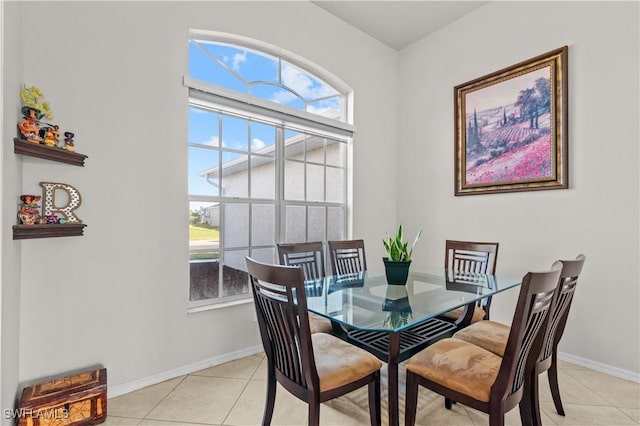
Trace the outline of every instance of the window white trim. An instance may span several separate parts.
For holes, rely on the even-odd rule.
[[[256,119],[264,119],[304,130],[312,130],[306,124],[310,122],[314,124],[313,129],[319,128],[334,136],[352,137],[356,129],[353,125],[321,116],[315,114],[272,102],[207,83],[189,77],[183,76],[183,85],[189,88],[189,96],[193,103],[197,105],[199,101],[205,103],[201,105],[205,107],[219,106],[230,112]]]

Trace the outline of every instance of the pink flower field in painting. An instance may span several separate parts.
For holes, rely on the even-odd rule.
[[[487,184],[512,181],[525,181],[529,179],[539,179],[547,177],[551,177],[551,165],[550,136],[548,133],[540,136],[537,140],[514,150],[511,150],[491,160],[466,170],[466,183],[471,185],[476,184]]]
[[[553,151],[551,124],[551,89],[548,68],[544,68],[471,92],[466,96],[465,135],[464,156],[466,185],[491,185],[538,181],[548,178],[553,178],[551,167]],[[499,104],[496,99],[502,100]]]

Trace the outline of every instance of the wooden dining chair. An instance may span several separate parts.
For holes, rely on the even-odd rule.
[[[371,424],[379,426],[381,422],[380,401],[380,370],[382,363],[374,356],[332,335],[323,333],[310,334],[303,272],[300,267],[263,264],[247,257],[246,261],[256,309],[258,325],[268,365],[266,402],[262,425],[270,425],[273,414],[278,383],[295,396],[308,403],[308,425],[319,426],[320,404],[367,385],[368,389]]]
[[[305,280],[315,280],[325,277],[325,263],[323,242],[319,241],[314,242],[292,243],[281,243],[277,244],[278,257],[280,265],[296,266],[300,266],[304,272]],[[323,332],[328,333],[332,331],[332,324],[330,320],[319,315],[309,312],[309,318],[311,333]]]
[[[544,333],[543,344],[534,369],[528,380],[524,398],[521,403],[521,418],[523,425],[537,425],[542,425],[539,406],[538,375],[547,371],[551,393],[556,410],[561,416],[565,415],[560,396],[557,372],[557,348],[564,331],[568,315],[576,288],[578,279],[584,266],[585,256],[581,254],[574,260],[563,260],[556,262],[562,265],[562,271],[557,285],[555,301],[549,321]],[[507,340],[510,330],[510,326],[492,321],[484,321],[472,325],[456,333],[453,337],[475,344],[499,356],[504,356]]]
[[[442,339],[410,358],[407,364],[405,425],[414,425],[415,422],[419,384],[452,400],[489,414],[489,425],[494,426],[503,426],[505,414],[519,404],[524,394],[524,383],[528,373],[532,367],[529,354],[537,352],[541,349],[543,332],[550,311],[555,290],[561,270],[561,265],[555,265],[549,272],[527,273],[523,279],[505,351],[502,357],[466,341],[453,338]]]
[[[328,241],[328,249],[330,256],[330,262],[332,271],[332,275],[355,273],[361,272],[367,270],[365,250],[363,240],[357,240]]]
[[[445,260],[444,265],[446,269],[451,269],[466,272],[472,272],[486,274],[495,274],[499,243],[485,242],[474,242],[450,240],[446,240],[445,247]],[[491,296],[484,299],[479,300],[473,314],[471,324],[485,319],[489,319],[489,312],[491,301]],[[461,318],[464,313],[464,306],[446,313],[443,316],[452,320],[457,320]]]

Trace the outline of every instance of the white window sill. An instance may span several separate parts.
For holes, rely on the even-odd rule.
[[[236,300],[200,306],[188,307],[187,312],[189,314],[197,313],[207,311],[229,308],[230,307],[248,304],[253,302],[253,298],[244,298],[242,299]]]

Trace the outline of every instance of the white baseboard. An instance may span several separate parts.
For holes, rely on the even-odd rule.
[[[246,349],[218,356],[188,365],[123,384],[108,387],[108,398],[112,398],[126,394],[130,392],[168,380],[231,361],[262,352],[264,350],[260,344]],[[570,354],[559,352],[557,357],[561,360],[564,361],[623,379],[635,382],[640,384],[640,374],[576,356]]]
[[[590,369],[633,382],[640,383],[640,373],[637,373],[590,360],[566,353],[558,352],[558,359],[564,361]]]
[[[263,351],[262,345],[246,348],[242,350],[218,356],[170,370],[130,382],[114,386],[108,386],[108,398],[113,398],[119,396],[168,380],[231,361],[249,356]]]

